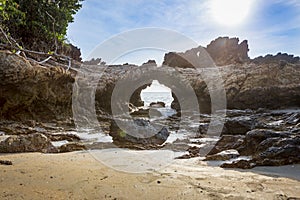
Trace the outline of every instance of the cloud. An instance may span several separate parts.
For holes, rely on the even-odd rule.
[[[285,51],[289,53],[300,54],[300,45],[299,41],[300,29],[300,1],[296,0],[289,0],[261,1],[255,0],[254,6],[250,10],[250,14],[247,21],[238,26],[232,27],[227,27],[221,26],[215,22],[210,10],[210,0],[191,0],[187,1],[173,0],[152,1],[142,0],[116,0],[104,1],[90,0],[83,3],[83,7],[75,17],[75,23],[71,24],[68,30],[68,38],[82,49],[83,57],[87,58],[88,54],[99,44],[115,34],[137,28],[150,27],[157,27],[169,29],[177,31],[193,39],[199,44],[205,46],[212,40],[219,36],[239,37],[241,40],[248,39],[250,47],[250,56],[253,57],[263,54]]]

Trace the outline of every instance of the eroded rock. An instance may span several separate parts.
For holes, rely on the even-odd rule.
[[[33,133],[35,134],[23,135],[14,135],[9,137],[3,141],[0,142],[0,152],[3,153],[12,153],[33,152],[53,153],[57,152],[57,150],[51,143],[51,142],[45,135],[37,133]]]

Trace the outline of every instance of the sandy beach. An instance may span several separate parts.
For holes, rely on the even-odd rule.
[[[11,160],[14,164],[8,166],[0,165],[0,171],[1,175],[0,184],[0,199],[291,199],[300,198],[300,182],[293,179],[268,176],[250,172],[241,172],[233,170],[227,170],[217,167],[207,166],[197,158],[186,160],[176,160],[167,167],[159,170],[146,173],[128,173],[117,171],[104,165],[98,161],[88,152],[83,151],[77,152],[58,154],[25,153],[19,154],[1,154],[1,160]]]

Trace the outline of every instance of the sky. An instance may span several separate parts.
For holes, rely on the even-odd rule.
[[[67,38],[71,43],[77,46],[81,49],[83,59],[88,59],[97,46],[112,37],[125,31],[150,27],[161,28],[175,31],[194,40],[197,44],[205,47],[211,41],[220,36],[238,37],[242,41],[247,39],[250,51],[248,55],[252,58],[262,55],[284,52],[300,56],[300,0],[185,0],[89,0],[85,0],[82,7],[75,16],[74,22],[68,26]],[[122,56],[115,63],[122,63],[127,62],[136,64],[140,64],[150,59],[155,59],[161,61],[166,50],[149,50],[152,52],[134,52],[129,56]],[[112,48],[107,51],[114,51]]]

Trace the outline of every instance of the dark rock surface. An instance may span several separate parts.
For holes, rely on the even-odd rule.
[[[255,119],[248,116],[239,116],[241,117],[237,117],[227,118],[227,119],[224,125],[224,129],[222,133],[224,135],[243,135],[247,133],[247,132],[255,128],[257,122],[256,121]]]
[[[224,161],[232,159],[239,157],[239,153],[235,150],[228,149],[230,150],[227,150],[220,152],[216,154],[211,155],[207,155],[205,159],[203,160],[206,161],[211,161],[213,160]]]
[[[300,163],[300,130],[296,127],[298,120],[299,109],[293,110],[278,110],[270,111],[260,109],[254,112],[253,111],[241,112],[234,112],[234,116],[230,110],[228,115],[234,118],[238,118],[237,113],[239,113],[244,117],[246,116],[255,120],[256,126],[264,128],[258,128],[254,127],[245,134],[241,133],[237,135],[233,134],[229,135],[223,135],[220,139],[208,154],[205,160],[222,160],[224,159],[217,154],[223,151],[234,149],[238,151],[241,157],[242,156],[248,157],[250,159],[241,159],[231,162],[227,161],[220,166],[222,167],[231,168],[229,167],[240,168],[251,168],[257,166],[267,165],[272,166]]]
[[[213,148],[208,154],[209,155],[217,154],[218,153],[227,150],[232,149],[236,149],[241,146],[241,145],[244,141],[245,136],[239,135],[223,135]]]
[[[170,133],[169,133],[168,129],[164,127],[160,130],[154,135],[149,137],[136,137],[132,135],[128,134],[119,128],[117,124],[113,121],[111,124],[110,130],[110,134],[113,138],[113,143],[117,146],[122,148],[145,149],[158,149],[162,147],[161,145],[166,141]],[[141,119],[137,119],[134,121],[134,125],[130,128],[137,130],[138,130],[139,126],[144,127],[149,127],[149,131],[151,129],[149,126],[149,122],[146,120]]]
[[[12,165],[13,164],[12,161],[6,160],[0,160],[0,165]]]

